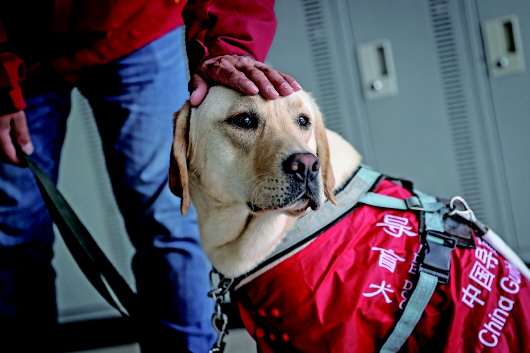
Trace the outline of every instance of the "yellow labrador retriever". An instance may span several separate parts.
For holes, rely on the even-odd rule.
[[[274,101],[268,101],[258,96],[247,96],[221,86],[212,87],[206,99],[199,107],[191,109],[187,103],[176,115],[174,128],[175,132],[169,176],[171,191],[182,198],[181,212],[185,215],[192,199],[197,210],[202,244],[214,267],[227,276],[236,276],[250,269],[272,251],[285,233],[308,208],[318,209],[326,197],[334,203],[333,189],[343,183],[357,167],[361,158],[352,146],[335,133],[324,128],[320,111],[308,93],[301,91]]]
[[[236,291],[240,313],[247,329],[256,340],[259,352],[394,352],[398,351],[421,352],[437,347],[439,352],[502,351],[527,351],[530,346],[530,315],[527,310],[530,305],[530,284],[528,270],[495,234],[488,231],[489,243],[468,234],[457,234],[454,217],[467,214],[453,209],[444,215],[443,226],[433,221],[427,213],[440,213],[439,201],[425,203],[416,191],[389,177],[374,184],[372,199],[398,204],[397,210],[388,210],[384,207],[354,206],[338,212],[341,222],[328,219],[325,233],[317,232],[302,248],[272,262],[269,267],[240,283]],[[361,182],[357,178],[362,172],[358,169],[361,158],[354,148],[337,134],[325,129],[319,109],[309,94],[302,91],[271,101],[218,86],[212,88],[202,105],[193,109],[187,104],[176,114],[169,175],[171,191],[182,198],[181,213],[186,214],[192,199],[197,210],[202,244],[213,266],[226,277],[237,277],[254,268],[284,243],[294,229],[302,233],[305,225],[321,221],[330,215],[329,209],[344,207],[342,203]],[[429,222],[444,229],[436,231],[429,229]]]

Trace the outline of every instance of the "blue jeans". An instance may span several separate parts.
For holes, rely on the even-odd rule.
[[[141,344],[143,352],[183,352],[186,348],[193,352],[207,352],[215,338],[210,323],[214,305],[206,295],[209,289],[208,274],[210,267],[200,246],[196,215],[193,209],[184,218],[179,214],[180,201],[170,191],[167,185],[167,175],[172,134],[172,114],[179,109],[187,97],[187,75],[180,28],[145,46],[124,58],[103,66],[91,68],[76,85],[91,105],[101,137],[108,170],[117,202],[136,252],[132,263],[140,302]],[[22,327],[25,332],[34,329],[37,333],[55,324],[56,318],[54,271],[51,265],[53,236],[52,223],[30,171],[0,162],[0,327]],[[70,96],[72,85],[53,77],[45,82],[27,82],[26,115],[35,150],[32,156],[53,180],[57,181],[58,167],[70,106]]]

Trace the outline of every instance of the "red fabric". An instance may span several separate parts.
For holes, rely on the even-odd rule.
[[[398,318],[416,280],[414,274],[417,270],[416,255],[420,249],[417,218],[413,213],[362,206],[323,234],[302,250],[237,290],[236,294],[242,318],[247,329],[257,342],[259,352],[374,352],[380,349],[387,335]],[[521,277],[520,273],[485,243],[477,240],[477,249],[455,249],[452,253],[450,282],[437,288],[418,324],[401,351],[406,352],[530,352],[530,283]],[[383,181],[375,192],[401,198],[410,197],[408,191],[388,181]],[[382,258],[383,250],[392,251]]]
[[[25,107],[20,88],[22,59],[36,68],[35,61],[50,61],[54,68],[67,80],[74,81],[81,77],[84,68],[107,63],[124,56],[183,24],[182,11],[187,2],[183,0],[55,0],[53,10],[43,9],[35,21],[29,20],[23,2],[8,0],[0,8],[0,115],[20,110]],[[272,41],[275,29],[274,0],[251,1],[243,0],[205,0],[190,1],[186,9],[187,24],[189,28],[187,35],[190,55],[190,67],[195,68],[207,57],[229,54],[248,55],[263,61]],[[34,50],[20,37],[20,33],[10,34],[8,26],[3,24],[2,19],[7,20],[31,39],[39,38],[39,44],[51,42],[56,44]],[[67,38],[69,43],[76,45],[91,38],[79,48],[63,53],[65,45],[57,45],[57,38]],[[12,65],[14,58],[5,56],[4,48],[22,48],[23,53],[11,50],[9,55],[19,55],[17,65]]]
[[[190,72],[194,72],[199,63],[208,58],[226,54],[247,55],[259,61],[264,61],[272,42],[276,28],[276,21],[274,11],[274,0],[231,1],[221,0],[200,0],[196,1],[189,1],[184,10],[183,15],[186,26],[187,49],[190,60]]]
[[[28,61],[36,68],[35,62],[50,60],[57,71],[67,79],[72,81],[80,77],[82,68],[106,63],[126,55],[182,24],[181,12],[186,1],[152,0],[93,0],[89,1],[55,0],[53,9],[40,13],[37,21],[27,20],[36,14],[25,13],[24,2],[15,4],[14,0],[7,0],[14,2],[4,4],[2,18],[10,21],[12,28],[0,21],[0,44],[5,48],[19,48],[21,53],[17,52],[19,62]],[[21,80],[19,73],[24,66],[12,64],[12,56],[6,57],[6,52],[0,52],[0,74],[0,91],[0,115],[24,109],[25,106],[19,85]],[[59,37],[68,38],[68,42],[77,46],[81,40],[93,35],[93,39],[79,49],[73,49],[66,54],[53,51],[57,49],[64,50],[64,46],[56,49],[53,44]],[[27,38],[50,44],[33,52],[31,46],[25,45]],[[10,28],[17,32],[10,34]]]
[[[23,78],[23,61],[16,55],[13,53],[8,52],[4,53],[0,53],[0,114],[4,111],[10,113],[25,109],[26,106],[19,83]]]
[[[101,31],[106,33],[105,37],[95,41],[89,46],[74,52],[70,55],[53,58],[52,63],[56,70],[68,80],[73,81],[79,78],[79,70],[86,67],[103,64],[124,56],[158,38],[173,29],[183,24],[181,13],[186,1],[150,0],[118,0],[110,1],[106,0],[96,1],[92,0],[84,2],[82,16],[76,24],[76,33],[90,33]]]

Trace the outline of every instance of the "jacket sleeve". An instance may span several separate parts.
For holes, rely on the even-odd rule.
[[[24,66],[22,59],[15,54],[4,50],[7,43],[7,35],[4,26],[0,20],[0,115],[4,115],[25,109],[26,105],[22,94],[22,90],[20,86],[20,82],[23,78]]]
[[[223,0],[189,0],[184,9],[183,16],[186,27],[186,41],[190,72],[194,72],[205,59],[222,55],[247,55],[259,61],[264,61],[272,43],[276,28],[276,20],[274,12],[274,0],[233,0],[229,1]]]

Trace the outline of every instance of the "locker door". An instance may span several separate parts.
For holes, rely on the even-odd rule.
[[[366,93],[372,88],[362,79],[358,88],[363,91],[366,114],[362,119],[367,119],[375,148],[374,162],[382,171],[395,175],[412,177],[419,188],[437,195],[451,196],[457,194],[464,196],[476,208],[483,204],[481,183],[476,175],[481,163],[480,153],[471,142],[476,139],[472,127],[476,116],[468,83],[471,79],[466,64],[460,20],[454,2],[421,0],[402,2],[378,0],[357,0],[348,2],[355,49],[359,60],[358,68],[361,79],[367,69],[360,51],[374,43],[388,43],[391,47],[387,64],[374,63],[384,70],[394,70],[397,92],[379,97]],[[375,60],[384,60],[376,55]]]
[[[498,149],[493,157],[498,160],[497,167],[502,173],[499,181],[505,201],[499,211],[504,213],[509,222],[507,229],[511,234],[510,245],[516,248],[526,261],[530,263],[530,237],[528,233],[530,226],[530,188],[527,183],[530,170],[530,66],[528,61],[530,57],[530,2],[514,0],[499,1],[491,0],[476,1],[487,67],[482,74],[487,75],[485,82],[489,84],[489,101],[493,115],[491,130],[493,143],[498,144]],[[503,67],[502,59],[510,61],[504,65],[513,63],[516,54],[523,63],[517,70],[511,70],[509,66]],[[491,54],[490,49],[497,44],[497,53]],[[497,29],[499,36],[491,35]]]

